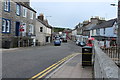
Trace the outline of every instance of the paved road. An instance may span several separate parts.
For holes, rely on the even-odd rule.
[[[30,78],[36,74],[42,71],[51,65],[62,59],[67,56],[71,54],[81,52],[81,51],[80,47],[75,45],[73,42],[68,42],[70,43],[62,43],[62,45],[60,46],[47,45],[47,46],[27,48],[21,48],[16,50],[8,51],[4,51],[2,54],[2,60],[3,66],[2,64],[3,68],[2,66],[3,73],[2,74],[3,78]]]

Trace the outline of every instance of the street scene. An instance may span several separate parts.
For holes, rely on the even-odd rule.
[[[119,80],[120,78],[120,20],[120,0],[97,0],[99,1],[92,0],[88,1],[70,0],[57,0],[59,1],[51,0],[52,1],[46,0],[45,1],[39,0],[2,0],[0,3],[0,42],[0,64],[0,79],[3,80],[58,80],[56,79],[72,80],[76,79],[81,80],[98,80],[96,79],[105,80]]]

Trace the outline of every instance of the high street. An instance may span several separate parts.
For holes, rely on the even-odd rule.
[[[67,43],[62,43],[62,45],[60,46],[55,46],[52,44],[44,46],[36,47],[22,48],[15,50],[7,51],[3,51],[2,56],[2,61],[3,65],[2,63],[3,69],[2,68],[3,72],[2,70],[3,73],[2,74],[3,78],[30,78],[38,73],[42,71],[48,67],[62,59],[67,56],[71,54],[78,53],[82,52],[81,51],[81,49],[78,45],[77,47],[73,42],[69,42]]]

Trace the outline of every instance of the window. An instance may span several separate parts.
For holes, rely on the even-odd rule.
[[[2,22],[2,32],[5,33],[10,33],[10,20],[6,19],[3,19]]]
[[[100,29],[96,29],[97,33],[96,31],[97,35],[100,35]]]
[[[25,33],[26,31],[26,23],[23,23],[23,27]]]
[[[6,32],[9,33],[10,31],[10,21],[9,20],[5,21],[7,22],[6,28]]]
[[[3,19],[2,24],[2,32],[6,32],[6,20]]]
[[[43,32],[43,27],[40,27],[40,32]]]
[[[10,0],[4,0],[4,11],[10,12]]]
[[[24,31],[22,31],[22,36],[26,36],[26,23],[22,23]]]
[[[23,17],[27,17],[27,8],[23,7]]]
[[[33,19],[33,15],[34,15],[32,11],[30,11],[30,19]]]
[[[104,30],[103,34],[105,34],[105,27]]]
[[[34,34],[34,27],[31,23],[29,26],[29,32],[30,34]]]
[[[20,5],[18,4],[16,4],[16,13],[19,17],[20,15]]]

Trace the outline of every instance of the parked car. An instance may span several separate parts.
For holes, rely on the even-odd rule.
[[[78,39],[76,42],[76,45],[78,45],[80,41]]]
[[[86,43],[82,41],[83,42],[79,42],[78,45],[79,46],[83,47],[86,46]]]
[[[64,38],[63,37],[62,42],[67,42],[67,40],[68,39]]]
[[[61,41],[58,39],[54,41],[54,45],[57,46],[57,45],[60,46],[61,45]]]

